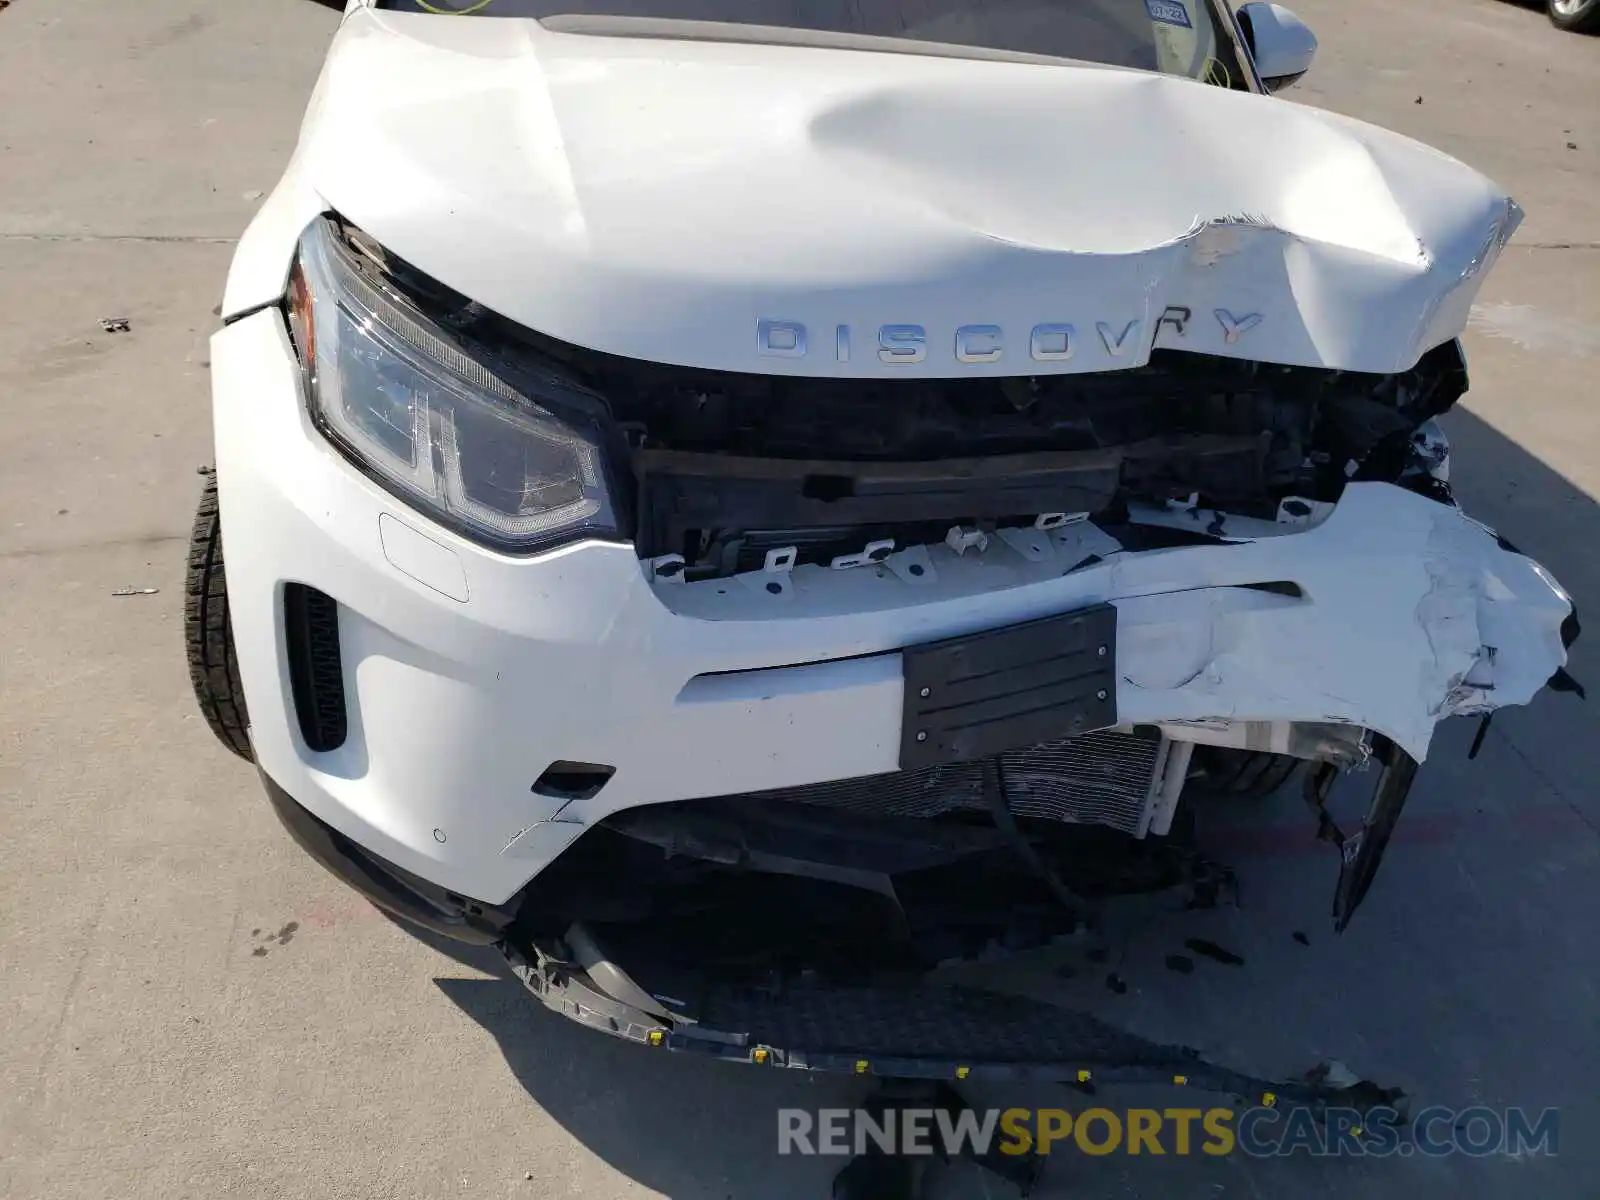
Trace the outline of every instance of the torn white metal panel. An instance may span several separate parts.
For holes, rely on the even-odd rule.
[[[1541,648],[1561,647],[1560,625],[1571,605],[1548,572],[1534,560],[1503,549],[1493,557],[1473,553],[1492,532],[1471,519],[1437,521],[1428,549],[1428,567],[1433,587],[1418,606],[1417,619],[1434,646],[1436,665],[1432,685],[1446,689],[1438,710],[1441,716],[1483,713],[1532,695],[1547,683],[1554,670],[1543,670]],[[1529,627],[1521,618],[1519,598],[1553,593],[1563,602],[1549,606],[1557,618],[1554,628]]]
[[[1119,716],[1125,721],[1326,721],[1377,729],[1421,761],[1438,719],[1529,702],[1566,660],[1560,629],[1571,603],[1541,566],[1501,545],[1493,533],[1455,509],[1382,485],[1352,485],[1327,521],[1304,534],[1230,546],[1219,555],[1204,548],[1119,556],[1111,567],[1119,612]],[[1234,586],[1201,586],[1179,592],[1180,580],[1196,581],[1200,562],[1228,566],[1227,575],[1273,576],[1301,588],[1301,598]]]
[[[769,373],[840,377],[994,375],[1096,371],[1141,365],[1154,345],[1243,358],[1378,372],[1400,371],[1463,327],[1473,295],[1519,215],[1499,188],[1465,165],[1393,133],[1305,106],[1150,73],[1079,65],[1039,65],[786,46],[593,37],[551,31],[530,20],[458,21],[357,9],[340,29],[297,155],[305,185],[397,254],[513,320],[578,345],[661,362]],[[230,309],[272,301],[281,293],[284,254],[248,253],[229,289]],[[279,246],[284,209],[269,205],[258,234]],[[982,330],[983,353],[959,356],[960,330]],[[758,342],[760,320],[783,330],[777,341]],[[884,350],[884,327],[902,329]]]
[[[1183,723],[1222,730],[1260,723],[1290,736],[1290,723],[1332,723],[1384,732],[1419,760],[1425,757],[1435,723],[1448,716],[1530,701],[1566,659],[1559,627],[1571,609],[1564,591],[1534,562],[1501,546],[1493,532],[1455,509],[1389,484],[1356,483],[1316,526],[1298,527],[1261,523],[1274,533],[1256,540],[1133,553],[1085,521],[1051,532],[1101,556],[1069,570],[1079,556],[1062,543],[1047,563],[997,548],[960,555],[943,544],[912,548],[925,557],[924,575],[796,567],[793,588],[782,596],[728,589],[716,580],[657,591],[673,612],[716,623],[723,647],[767,640],[774,619],[806,619],[810,634],[823,639],[848,628],[850,653],[864,653],[1110,601],[1119,607],[1119,719],[1168,726],[1175,737]],[[1286,742],[1254,747],[1296,753]],[[1194,739],[1234,744],[1232,735]]]

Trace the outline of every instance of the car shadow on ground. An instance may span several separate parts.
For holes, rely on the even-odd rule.
[[[378,913],[411,938],[466,967],[515,983],[516,980],[504,958],[494,947],[469,944],[438,934],[374,906]]]
[[[1203,813],[1201,843],[1240,870],[1241,903],[1206,913],[1146,907],[1115,925],[1111,962],[1047,956],[1014,964],[999,974],[1003,985],[1085,1009],[1155,1040],[1193,1045],[1211,1060],[1277,1079],[1331,1057],[1379,1083],[1403,1087],[1417,1104],[1560,1107],[1566,1138],[1557,1158],[1403,1158],[1085,1157],[1074,1152],[1052,1162],[1037,1196],[1206,1198],[1290,1193],[1298,1197],[1497,1197],[1514,1192],[1566,1197],[1600,1194],[1600,1153],[1578,1134],[1600,1122],[1600,1103],[1585,1082],[1600,1072],[1592,1019],[1600,972],[1585,914],[1600,912],[1600,819],[1572,746],[1594,739],[1594,713],[1573,696],[1545,694],[1532,706],[1499,716],[1476,763],[1465,761],[1474,723],[1456,720],[1441,730],[1373,892],[1346,934],[1332,934],[1327,911],[1338,864],[1313,832],[1294,785],[1248,810]],[[826,1196],[836,1162],[777,1155],[777,1108],[842,1106],[863,1094],[859,1081],[702,1061],[625,1043],[550,1014],[528,995],[493,953],[424,940],[495,979],[437,979],[437,986],[496,1040],[511,1071],[542,1109],[613,1168],[655,1192],[686,1200]],[[1549,568],[1578,599],[1600,594],[1600,514],[1593,500],[1472,414],[1458,409],[1445,422],[1466,475],[1458,489],[1466,508]],[[934,1178],[933,1196],[1010,1196],[1013,1190],[966,1166]],[[980,1103],[1084,1107],[1083,1098],[1056,1088],[1018,1087],[978,1093]],[[1106,1090],[1095,1102],[1110,1107],[1211,1104],[1211,1098],[1149,1088]],[[1238,954],[1240,964],[1195,957],[1183,972],[1169,962],[1188,937],[1206,938]],[[1600,638],[1574,647],[1572,672],[1600,686]]]
[[[832,1167],[824,1162],[776,1155],[777,1110],[781,1107],[847,1106],[859,1091],[853,1081],[699,1060],[630,1043],[586,1028],[544,1009],[517,981],[437,979],[439,989],[497,1040],[509,1068],[539,1106],[592,1152],[626,1176],[665,1196],[711,1200],[739,1197],[808,1198],[826,1195]]]

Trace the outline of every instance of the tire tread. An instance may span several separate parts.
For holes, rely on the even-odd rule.
[[[249,735],[249,718],[237,666],[227,595],[216,478],[214,472],[208,475],[195,516],[187,558],[185,605],[185,642],[191,683],[200,711],[217,739],[231,752],[247,761],[254,761]]]

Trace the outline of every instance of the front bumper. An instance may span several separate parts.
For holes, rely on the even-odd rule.
[[[269,801],[284,828],[299,847],[341,881],[388,914],[454,940],[488,946],[500,942],[516,914],[513,910],[476,903],[420,878],[368,852],[308,811],[265,773],[260,776]]]
[[[217,464],[232,621],[258,765],[271,780],[341,838],[425,883],[491,907],[504,903],[591,825],[621,808],[802,785],[896,770],[903,702],[901,647],[1110,603],[1118,610],[1116,709],[1123,723],[1160,724],[1171,734],[1224,740],[1250,723],[1336,722],[1378,731],[1421,760],[1439,719],[1529,701],[1566,659],[1560,630],[1571,604],[1549,575],[1457,510],[1386,484],[1353,484],[1322,523],[1302,529],[1232,525],[1243,541],[1126,554],[1088,524],[994,540],[988,551],[960,554],[942,545],[904,550],[880,566],[841,571],[811,568],[692,584],[653,580],[630,546],[588,542],[525,560],[489,552],[431,525],[352,469],[310,425],[282,315],[272,308],[234,322],[213,339]],[[337,750],[311,751],[297,722],[285,646],[284,587],[310,585],[336,601],[348,734]],[[534,791],[535,780],[559,761],[615,768],[598,793],[582,798]]]

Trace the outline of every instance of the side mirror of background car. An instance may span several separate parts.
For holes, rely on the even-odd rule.
[[[1279,91],[1295,83],[1311,66],[1318,44],[1315,35],[1295,13],[1276,3],[1257,2],[1253,0],[1238,7],[1237,14],[1245,39],[1254,59],[1258,72],[1269,91]]]

